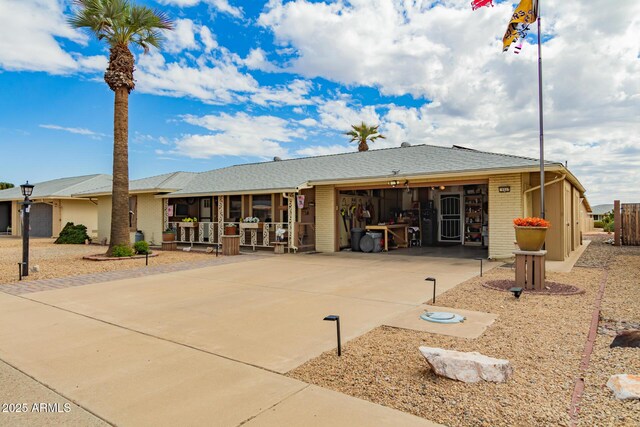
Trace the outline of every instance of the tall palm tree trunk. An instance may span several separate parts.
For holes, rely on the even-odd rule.
[[[113,162],[113,175],[111,229],[110,244],[108,252],[110,256],[112,248],[116,245],[130,245],[129,214],[129,187],[128,150],[128,103],[129,93],[126,87],[118,87],[115,91],[114,116],[114,139]]]

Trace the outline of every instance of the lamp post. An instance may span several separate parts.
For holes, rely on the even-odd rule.
[[[22,202],[23,208],[22,210],[23,214],[23,228],[22,232],[23,240],[23,251],[22,274],[23,278],[29,275],[29,227],[30,229],[29,218],[31,202],[29,198],[32,195],[34,186],[27,181],[26,183],[20,186],[22,194],[24,197],[24,201]]]

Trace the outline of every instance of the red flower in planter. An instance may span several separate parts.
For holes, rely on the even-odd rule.
[[[513,222],[515,226],[528,227],[549,227],[551,226],[550,222],[542,218],[534,217],[528,217],[524,218],[514,218]]]

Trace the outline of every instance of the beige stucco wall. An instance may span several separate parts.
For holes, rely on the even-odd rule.
[[[515,233],[512,219],[523,216],[524,210],[522,180],[522,174],[509,174],[490,177],[488,186],[489,202],[489,257],[493,259],[510,258],[514,249]],[[500,193],[498,188],[502,186],[510,186],[510,192],[506,193]]]
[[[594,222],[592,217],[589,213],[584,203],[580,203],[580,219],[581,229],[582,233],[586,233],[594,231]]]
[[[139,194],[137,197],[137,229],[143,231],[146,242],[152,242],[159,245],[162,241],[163,221],[162,199],[155,198],[153,194]],[[111,218],[111,196],[98,197],[98,241],[105,239],[109,240],[110,236]],[[135,236],[135,231],[131,233],[131,240],[133,243]]]
[[[17,236],[21,236],[21,224],[19,212],[19,206],[17,201],[11,201],[11,219],[12,235]]]
[[[162,199],[158,198],[155,198],[153,194],[142,194],[137,196],[137,229],[143,231],[146,242],[152,242],[159,245],[162,241],[163,221],[163,212]]]
[[[54,236],[58,236],[62,228],[69,222],[76,224],[81,224],[87,226],[87,232],[90,237],[94,237],[97,233],[98,223],[98,207],[95,203],[88,200],[58,200],[54,202],[53,215],[53,232]]]
[[[335,186],[318,186],[316,189],[316,250],[322,252],[335,252],[336,218],[335,195]]]

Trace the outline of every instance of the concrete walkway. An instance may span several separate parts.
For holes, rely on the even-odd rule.
[[[438,276],[439,293],[477,274],[478,262],[463,260],[400,258],[386,261],[317,255],[296,255],[264,258],[245,258],[245,262],[131,278],[19,295],[0,294],[0,358],[106,422],[121,425],[311,425],[434,425],[426,420],[294,380],[280,375],[335,346],[335,326],[321,320],[326,314],[340,314],[345,340],[352,339],[417,306],[430,298],[431,288],[423,279],[428,275]]]

